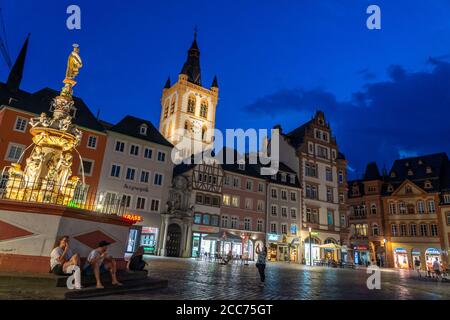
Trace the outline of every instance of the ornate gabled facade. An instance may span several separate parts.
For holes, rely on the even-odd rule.
[[[165,213],[163,215],[161,229],[163,233],[160,245],[161,251],[161,255],[186,257],[197,256],[199,252],[199,246],[202,236],[219,233],[220,209],[222,192],[223,176],[223,171],[220,165],[214,162],[209,162],[195,165],[193,164],[180,164],[174,168],[174,176],[172,186],[169,191],[169,199]]]
[[[319,247],[325,244],[340,244],[341,238],[341,221],[339,197],[338,171],[345,170],[341,162],[338,170],[338,160],[339,149],[335,139],[322,111],[317,111],[312,120],[286,134],[281,131],[280,138],[280,160],[295,170],[299,177],[303,191],[303,206],[302,239],[304,239],[304,246],[303,259],[308,264],[326,257],[336,259],[341,258],[334,252]]]
[[[214,137],[212,131],[215,127],[215,117],[219,91],[217,77],[214,78],[210,89],[202,86],[201,78],[200,59],[200,51],[198,46],[195,38],[188,52],[188,56],[178,77],[177,83],[171,84],[169,78],[164,87],[161,100],[161,112],[159,129],[163,136],[175,146],[181,142],[183,138],[193,139],[192,143],[196,143],[205,150],[212,147]],[[202,150],[196,150],[189,144],[177,148],[180,152],[180,156],[184,158],[188,157],[192,154],[202,152]]]

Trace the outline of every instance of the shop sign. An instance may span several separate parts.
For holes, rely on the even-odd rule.
[[[158,233],[158,228],[150,227],[142,227],[142,232],[140,233],[147,234],[154,234]]]
[[[420,255],[421,254],[419,249],[413,249],[412,251],[412,255]]]
[[[368,247],[367,246],[359,245],[358,246],[354,246],[354,248],[352,249],[362,251],[368,250]]]
[[[279,241],[281,237],[280,236],[280,235],[270,233],[266,235],[268,236],[267,237],[268,241]]]
[[[134,223],[143,221],[142,217],[139,215],[128,213],[124,213],[122,217],[127,220]]]
[[[319,234],[319,232],[311,232],[311,235],[314,236],[318,236]]]
[[[440,255],[441,253],[439,249],[433,248],[429,248],[426,250],[426,254],[431,255]]]
[[[406,254],[407,252],[407,250],[403,248],[395,248],[394,252],[400,254]]]
[[[196,232],[211,233],[217,233],[220,231],[218,227],[209,226],[199,225],[195,225],[195,223],[192,227],[192,230]]]

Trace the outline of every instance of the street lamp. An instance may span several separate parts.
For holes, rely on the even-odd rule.
[[[310,266],[312,266],[312,248],[311,243],[312,229],[313,228],[309,227],[309,252],[310,262]]]

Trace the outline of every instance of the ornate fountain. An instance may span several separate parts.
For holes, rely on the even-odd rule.
[[[82,61],[79,55],[79,46],[74,44],[73,49],[68,58],[66,73],[63,87],[60,93],[51,103],[52,116],[48,116],[44,113],[30,120],[31,127],[30,132],[33,137],[33,148],[30,156],[26,160],[24,170],[19,162],[12,164],[8,171],[8,181],[6,185],[6,191],[5,198],[9,199],[66,205],[72,200],[75,190],[80,183],[79,177],[73,176],[71,168],[73,159],[73,152],[80,142],[81,133],[72,122],[72,116],[74,109],[73,88],[76,84],[75,78],[78,74],[78,70],[82,67]]]

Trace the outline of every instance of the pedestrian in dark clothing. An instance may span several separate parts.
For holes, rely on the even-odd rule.
[[[133,271],[143,271],[147,263],[143,260],[144,250],[143,246],[140,246],[132,256],[129,261],[127,266],[128,270]]]
[[[264,244],[262,249],[261,250],[259,244],[258,243],[256,250],[257,255],[258,253],[258,258],[256,264],[260,277],[261,282],[260,286],[263,287],[265,286],[265,269],[266,265],[267,249],[265,245]]]

